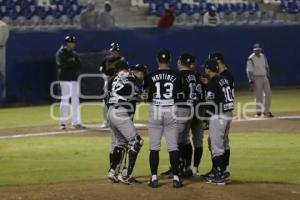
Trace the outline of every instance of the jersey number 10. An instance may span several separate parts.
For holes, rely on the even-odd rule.
[[[225,101],[228,102],[233,102],[233,97],[231,88],[228,86],[227,87],[223,87],[222,90],[224,94],[225,98]]]

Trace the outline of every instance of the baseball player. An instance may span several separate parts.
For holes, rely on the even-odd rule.
[[[120,181],[126,184],[133,184],[137,182],[131,175],[133,171],[138,154],[143,144],[143,140],[138,134],[136,129],[134,126],[132,113],[134,113],[134,109],[136,101],[138,80],[143,80],[145,71],[145,69],[141,67],[136,67],[133,71],[135,72],[130,73],[128,69],[128,65],[125,61],[121,61],[116,64],[116,71],[117,73],[112,82],[111,87],[111,91],[109,95],[108,102],[109,107],[108,108],[107,118],[108,118],[109,125],[116,140],[116,145],[113,150],[111,166],[108,175],[108,177],[111,181],[116,182]],[[123,168],[121,172],[117,172],[117,168],[121,165],[122,159],[124,156],[126,152],[126,160]]]
[[[121,56],[120,51],[120,45],[117,43],[111,43],[110,46],[110,50],[111,54],[105,58],[100,67],[99,68],[100,73],[102,73],[106,76],[106,80],[104,88],[105,91],[107,89],[107,85],[108,81],[112,79],[112,78],[115,74],[115,65],[120,61],[125,60],[125,58]],[[107,107],[104,107],[104,121],[102,125],[102,128],[107,128],[108,126],[106,118]],[[104,101],[106,100],[105,98]],[[106,103],[105,104],[106,106]]]
[[[203,150],[203,135],[202,122],[197,116],[195,112],[202,112],[200,109],[203,107],[197,107],[197,103],[204,101],[204,93],[203,86],[199,78],[199,74],[196,74],[196,60],[194,56],[185,53],[179,57],[178,64],[178,68],[180,72],[181,86],[181,91],[178,96],[179,98],[177,105],[178,105],[177,113],[180,113],[179,118],[186,117],[186,120],[177,120],[177,124],[179,132],[180,167],[180,176],[186,178],[190,177],[194,175],[199,175],[198,169],[200,164],[201,159]],[[172,175],[171,169],[161,174],[161,175],[171,177]],[[189,132],[191,128],[193,145],[192,147],[190,140]],[[193,147],[194,145],[194,163],[191,169],[191,163],[193,155]],[[198,113],[198,117],[202,115],[202,113]],[[182,103],[186,104],[188,105],[182,105]]]
[[[169,65],[171,60],[171,56],[169,50],[161,50],[157,55],[156,60],[158,64],[158,69],[149,75],[147,77],[145,81],[145,87],[148,91],[148,99],[151,103],[149,110],[148,125],[150,144],[150,154],[149,158],[150,164],[151,174],[149,186],[156,189],[159,186],[157,173],[159,161],[159,152],[161,148],[161,136],[165,135],[173,176],[173,188],[179,188],[184,185],[178,175],[179,171],[179,162],[178,135],[179,133],[176,129],[176,117],[174,113],[176,97],[180,81],[178,74],[170,69]]]
[[[145,65],[141,64],[138,64],[130,67],[130,72],[137,78],[136,81],[135,91],[136,95],[131,100],[131,102],[133,106],[133,112],[129,113],[132,118],[132,121],[135,113],[136,107],[136,102],[137,104],[140,100],[141,101],[140,95],[143,91],[144,77],[147,72],[147,68]],[[109,153],[110,167],[112,164],[112,157],[114,149],[116,146],[117,140],[116,142],[115,134],[113,134],[113,130],[111,129],[110,129],[112,138],[112,142],[110,154]],[[111,91],[113,81],[116,76],[116,74],[111,77],[107,84],[107,89],[108,95],[109,97],[109,95]],[[120,164],[116,169],[116,174],[118,174],[123,160],[124,156],[123,156],[120,162]],[[106,106],[108,109],[109,105],[109,104],[107,100],[106,103],[107,103]],[[108,97],[107,98],[108,101]]]
[[[206,99],[211,105],[207,105],[209,116],[209,144],[212,157],[212,170],[208,173],[201,177],[208,183],[223,185],[228,181],[224,175],[226,168],[227,163],[226,162],[225,152],[226,148],[226,140],[232,117],[232,112],[234,108],[234,100],[231,87],[228,80],[219,74],[219,69],[217,61],[211,59],[205,62],[205,72],[209,77],[209,79],[206,87],[207,91],[206,95]]]
[[[81,64],[78,54],[74,51],[76,44],[76,40],[74,36],[67,36],[64,41],[64,45],[57,51],[56,56],[56,62],[58,70],[58,78],[60,82],[61,92],[61,103],[60,108],[61,118],[59,128],[64,130],[66,129],[69,110],[69,102],[71,98],[72,118],[72,123],[73,127],[79,129],[84,128],[81,124],[81,120],[79,106],[79,85],[77,81],[79,74],[80,74]]]
[[[192,118],[194,114],[194,104],[197,98],[196,89],[197,84],[196,77],[194,73],[191,68],[192,63],[194,63],[195,59],[191,54],[185,53],[180,56],[177,63],[180,74],[180,82],[181,86],[178,94],[177,105],[177,128],[179,132],[179,148],[181,164],[182,165],[181,172],[181,177],[187,177],[192,175],[191,165],[193,149],[192,145],[190,141],[189,132],[190,131]]]
[[[224,55],[219,52],[214,52],[209,55],[209,58],[217,61],[219,69],[219,74],[227,79],[231,88],[232,88],[232,96],[234,99],[234,78],[232,74],[231,74],[229,70],[226,66],[224,60]],[[230,175],[229,165],[230,155],[229,136],[228,138],[229,134],[230,125],[229,125],[226,130],[227,131],[225,141],[225,151],[226,169],[224,175],[226,179],[229,179]]]
[[[126,59],[120,55],[120,45],[117,43],[111,43],[110,46],[110,55],[106,57],[99,68],[100,73],[103,73],[105,76],[105,80],[106,78],[104,89],[106,93],[107,94],[110,92],[108,88],[112,88],[108,86],[112,84],[112,81],[115,76],[116,70],[115,71],[115,66],[118,62],[123,61]],[[109,95],[107,95],[104,99],[104,104],[105,102],[104,109],[104,113],[103,111],[104,117],[104,121],[101,127],[103,128],[107,128],[108,127],[107,118],[107,114],[108,106],[107,108],[108,103],[107,100]],[[109,156],[110,163],[112,163],[112,156],[114,148],[116,145],[116,140],[113,133],[112,134],[112,130],[109,131],[111,131],[112,141],[111,150]]]
[[[193,60],[195,61],[191,64],[191,68],[194,73],[196,77],[196,93],[197,97],[195,101],[194,102],[194,115],[192,119],[191,124],[192,139],[194,150],[193,161],[192,174],[195,176],[199,176],[199,170],[198,170],[202,156],[203,152],[203,136],[204,132],[203,127],[203,121],[198,117],[202,117],[204,111],[203,106],[198,106],[199,103],[201,103],[205,102],[205,87],[201,80],[200,79],[201,75],[200,74],[196,72],[196,59]]]

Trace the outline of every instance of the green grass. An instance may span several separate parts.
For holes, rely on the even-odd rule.
[[[25,107],[15,108],[4,108],[0,109],[0,132],[2,128],[3,129],[15,128],[32,127],[36,127],[56,125],[58,124],[58,121],[53,120],[50,116],[50,106],[48,105],[46,106]],[[272,106],[272,110],[274,113],[283,112],[300,112],[300,108],[299,104],[300,100],[299,90],[273,90]],[[101,123],[103,120],[103,107],[100,103],[88,106],[84,106],[82,109],[82,119],[84,123]],[[250,92],[241,91],[243,92],[236,92],[236,107],[240,102],[241,106],[248,102],[254,102]],[[139,115],[138,121],[146,121],[147,117],[147,105],[143,104],[137,115]],[[55,107],[55,116],[59,117],[58,107]]]
[[[88,180],[104,178],[107,172],[108,160],[108,154],[110,147],[110,137],[98,136],[56,136],[12,139],[0,140],[0,185],[17,185],[28,184],[51,183],[67,181]],[[295,183],[300,184],[300,173],[299,169],[300,163],[300,147],[298,143],[300,140],[300,135],[282,132],[281,134],[267,133],[253,133],[231,134],[231,141],[232,152],[231,161],[232,178],[235,180]],[[44,106],[11,108],[4,108],[0,109],[0,130],[27,127],[37,127],[57,125],[58,121],[51,119],[50,114],[50,105]],[[272,110],[274,113],[289,112],[300,113],[300,108],[299,104],[300,100],[299,90],[275,90],[273,93]],[[102,106],[98,104],[88,106],[84,106],[82,110],[82,118],[84,123],[101,123],[103,119]],[[135,171],[135,175],[140,176],[146,176],[149,174],[148,157],[148,138],[145,136],[145,144],[139,157]],[[243,91],[236,93],[236,107],[239,103],[242,105],[253,100],[250,92]],[[163,145],[160,157],[160,171],[166,170],[169,166],[168,156],[166,152],[164,142],[162,142]],[[205,151],[201,166],[201,173],[208,171],[211,165],[206,143],[205,141]],[[140,121],[146,121],[148,113],[148,106],[143,104],[137,114]],[[55,109],[55,115],[59,117],[58,106]]]
[[[17,185],[28,184],[51,183],[67,181],[86,180],[105,178],[107,172],[108,160],[108,154],[110,147],[110,137],[88,136],[78,136],[62,136],[27,138],[4,140],[0,140],[0,185]],[[231,164],[232,177],[234,180],[275,182],[294,183],[300,184],[300,173],[299,169],[300,163],[299,157],[300,153],[300,147],[298,143],[300,136],[299,134],[274,134],[244,133],[244,134],[231,134],[231,145],[232,149]],[[145,136],[145,144],[138,159],[134,175],[145,176],[149,175],[148,154],[148,138]],[[165,148],[164,142],[162,142],[163,146],[160,157],[160,171],[168,169],[169,165],[168,158]],[[209,153],[208,153],[206,144],[204,155],[201,166],[201,172],[206,172],[210,167]]]

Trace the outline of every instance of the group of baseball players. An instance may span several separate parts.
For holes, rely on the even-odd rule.
[[[107,123],[112,133],[112,146],[110,154],[110,165],[108,173],[108,179],[114,182],[121,182],[127,184],[134,184],[139,182],[132,175],[138,155],[143,145],[143,140],[136,128],[133,121],[136,105],[140,101],[149,101],[148,126],[150,152],[149,160],[151,175],[148,185],[153,188],[159,187],[158,171],[159,159],[159,154],[161,147],[161,139],[164,134],[171,167],[160,176],[168,176],[172,179],[173,187],[178,188],[184,187],[182,179],[194,176],[200,176],[204,182],[222,185],[227,183],[230,177],[229,168],[230,147],[228,137],[234,104],[234,79],[225,65],[223,54],[215,52],[210,54],[204,65],[205,74],[201,75],[196,72],[196,57],[186,52],[177,58],[178,72],[171,69],[171,53],[167,50],[160,50],[156,56],[157,68],[154,72],[149,73],[146,66],[142,64],[129,66],[125,58],[121,56],[119,43],[112,43],[110,47],[111,56],[107,57],[99,70],[108,76],[105,88],[107,95],[105,99]],[[198,171],[203,151],[203,132],[207,128],[210,136],[208,140],[212,161],[212,169],[206,174],[200,175]],[[147,94],[146,99],[141,98],[142,94]],[[192,144],[190,140],[190,130],[192,134]]]

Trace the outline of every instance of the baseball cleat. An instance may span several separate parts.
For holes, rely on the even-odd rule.
[[[73,128],[78,129],[85,129],[86,127],[80,124],[75,124],[77,125],[73,125]]]
[[[129,177],[123,176],[120,174],[118,176],[118,180],[125,184],[131,185],[135,184],[139,184],[142,182],[140,182],[134,178],[133,177]]]
[[[200,175],[200,178],[205,181],[207,181],[207,179],[210,179],[214,177],[214,174],[212,169],[211,171],[205,174]]]
[[[226,183],[230,182],[230,172],[229,171],[225,171],[223,175],[226,182]]]
[[[151,179],[148,185],[152,188],[158,188],[158,180],[157,179],[152,181]]]
[[[59,129],[62,130],[66,130],[66,128],[67,128],[65,124],[61,124],[60,126],[59,124]]]
[[[116,175],[114,170],[112,169],[110,169],[108,174],[107,177],[108,179],[114,183],[118,183],[119,181],[118,177]]]
[[[264,117],[267,118],[273,118],[275,116],[270,112],[268,113],[264,113]]]
[[[214,172],[216,173],[212,173],[206,180],[206,183],[218,185],[224,185],[226,184],[226,180],[224,174],[225,173],[219,172]]]
[[[200,176],[198,168],[194,167],[192,169],[193,176],[197,177]]]
[[[152,175],[148,184],[149,187],[154,188],[158,188],[158,179],[153,177]]]
[[[173,181],[173,188],[179,188],[183,187],[183,183],[181,179],[177,176],[178,177],[174,176]]]
[[[216,177],[213,179],[208,179],[206,182],[206,183],[218,185],[226,185],[227,182],[224,177]]]
[[[255,118],[260,118],[262,115],[262,113],[258,112],[257,112],[255,116]]]
[[[132,177],[128,178],[131,179],[128,181],[134,184],[142,184],[142,182],[137,180],[136,178]]]

